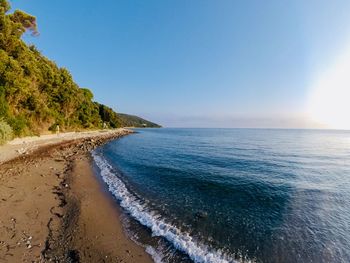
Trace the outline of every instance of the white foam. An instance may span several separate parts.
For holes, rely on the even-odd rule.
[[[218,250],[211,249],[207,246],[203,244],[198,244],[188,233],[184,233],[174,226],[165,222],[159,215],[149,210],[139,202],[139,200],[131,193],[129,191],[123,182],[113,173],[113,169],[107,161],[94,151],[92,155],[96,164],[100,170],[101,176],[103,180],[108,186],[110,192],[119,200],[120,204],[129,214],[143,225],[151,229],[153,236],[159,236],[163,237],[173,244],[178,249],[187,254],[190,258],[196,262],[205,263],[216,263],[237,262]],[[147,253],[152,252],[154,256],[156,251],[151,251],[149,247]],[[155,256],[154,259],[157,263]]]
[[[151,246],[146,246],[146,251],[150,256],[151,254],[151,256],[155,263],[162,263],[163,255],[159,253]]]
[[[140,246],[144,247],[146,252],[150,255],[155,263],[163,263],[163,260],[164,256],[161,252],[161,249],[158,250],[153,247],[149,245],[145,245],[139,242],[138,239],[138,234],[134,232],[133,232],[129,229],[130,225],[129,226],[130,221],[129,221],[128,217],[123,216],[122,219],[123,226],[125,227],[124,231],[125,230],[130,239]]]

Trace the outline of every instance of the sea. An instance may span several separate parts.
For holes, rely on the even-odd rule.
[[[136,129],[134,134],[112,141],[97,149],[92,153],[97,176],[101,177],[110,192],[123,211],[121,218],[126,232],[135,242],[143,246],[156,262],[318,262],[332,262],[337,263],[350,262],[350,131],[282,129],[182,129],[164,128],[160,129]]]

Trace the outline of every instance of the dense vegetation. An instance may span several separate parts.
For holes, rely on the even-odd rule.
[[[146,120],[137,116],[119,113],[118,116],[120,118],[120,122],[123,123],[123,126],[128,127],[139,127],[156,128],[160,128],[161,126],[157,124]]]
[[[0,120],[0,145],[11,139],[12,139],[12,129],[6,122],[1,119]]]
[[[79,87],[75,82],[67,69],[58,67],[55,63],[44,56],[33,46],[28,46],[21,38],[24,33],[28,32],[34,35],[38,34],[35,17],[18,10],[9,14],[10,6],[7,0],[0,0],[0,115],[3,125],[8,124],[13,131],[14,136],[37,134],[55,129],[58,124],[61,130],[77,130],[102,128],[104,123],[113,128],[127,125],[122,122],[126,119],[120,117],[110,108],[93,101],[93,93],[88,89]]]

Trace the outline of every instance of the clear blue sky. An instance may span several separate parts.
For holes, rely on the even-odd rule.
[[[23,10],[36,16],[40,33],[38,37],[25,37],[26,41],[34,44],[47,56],[71,71],[76,82],[82,87],[88,87],[93,91],[96,100],[112,107],[117,111],[139,115],[167,126],[230,127],[296,127],[311,126],[303,120],[311,82],[316,74],[326,68],[339,49],[349,42],[350,30],[350,1],[307,0],[285,1],[183,0],[160,0],[156,1],[112,0],[99,1],[81,0],[11,0],[12,8]]]

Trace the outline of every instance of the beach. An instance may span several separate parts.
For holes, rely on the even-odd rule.
[[[128,129],[118,129],[113,131],[105,131],[51,135],[34,138],[17,139],[4,146],[0,147],[0,262],[148,262],[152,262],[151,258],[142,247],[137,245],[129,239],[124,232],[120,219],[121,211],[117,204],[102,182],[93,172],[90,151],[96,147],[108,141],[132,133]]]

